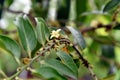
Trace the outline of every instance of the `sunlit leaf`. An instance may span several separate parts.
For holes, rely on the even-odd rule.
[[[22,16],[20,16],[16,18],[15,25],[16,23],[19,34],[20,40],[24,49],[29,53],[29,57],[30,56],[32,55],[30,54],[32,51],[36,46],[37,42],[35,33],[31,24],[30,21],[26,15]]]
[[[120,69],[116,72],[115,79],[113,80],[120,80]]]
[[[43,19],[41,18],[35,18],[37,24],[36,29],[37,34],[37,38],[40,44],[41,43],[43,46],[45,43],[47,39],[48,42],[50,34],[50,33],[47,25]]]
[[[66,80],[66,78],[62,76],[54,69],[50,67],[42,67],[34,71],[35,74],[41,77],[41,76],[47,79],[50,79],[54,78],[56,80]]]
[[[108,2],[105,6],[103,10],[103,12],[106,12],[112,9],[120,3],[120,0],[112,0]]]
[[[62,51],[60,51],[56,53],[60,58],[63,62],[63,64],[64,64],[74,72],[77,77],[78,73],[78,69],[71,56],[64,52]]]
[[[19,60],[21,53],[19,45],[13,40],[8,37],[1,35],[0,34],[0,38],[1,44],[5,45],[3,46],[0,45],[1,47],[11,52],[11,53],[15,58],[17,61],[18,63],[19,61]]]
[[[73,36],[75,40],[79,45],[81,49],[83,49],[87,46],[86,45],[85,41],[81,33],[74,28],[72,27],[66,27],[69,29]]]
[[[74,75],[74,72],[70,69],[68,68],[70,67],[68,67],[59,61],[58,61],[54,59],[48,59],[50,60],[46,60],[45,62],[47,66],[51,67],[61,74],[62,75],[64,75],[72,78],[76,80],[77,80],[77,77],[75,73]]]

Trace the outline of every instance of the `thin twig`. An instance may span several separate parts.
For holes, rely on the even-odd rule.
[[[32,59],[28,64],[22,67],[20,71],[19,71],[15,74],[6,80],[11,80],[15,78],[17,76],[24,70],[28,67],[36,60],[42,55],[48,51],[48,49],[51,49],[55,43],[53,43],[44,50],[40,52],[39,50],[39,54]]]
[[[27,14],[22,11],[17,11],[7,8],[3,7],[4,10],[15,14],[21,14],[19,13],[25,14]]]
[[[114,25],[119,24],[115,22],[112,23],[106,25],[100,24],[99,24],[95,27],[90,26],[86,28],[81,29],[81,33],[83,34],[90,31],[93,31],[100,28],[106,28],[106,32],[107,31],[112,29]]]
[[[9,77],[1,70],[0,69],[0,74],[6,78]]]
[[[2,32],[2,33],[7,35],[8,34],[17,33],[17,30],[8,31],[8,30],[0,28],[0,29]]]
[[[112,16],[112,20],[114,23],[117,19],[117,17],[120,11],[120,4],[117,8],[117,9]]]
[[[85,59],[84,58],[76,47],[74,45],[71,47],[73,47],[79,56],[79,58],[82,62],[82,65],[83,63],[85,67],[88,68],[88,69],[90,73],[94,79],[94,80],[98,80],[97,76],[95,74],[92,69],[92,68],[87,60]]]

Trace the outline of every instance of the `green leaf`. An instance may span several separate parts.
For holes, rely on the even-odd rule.
[[[3,65],[1,61],[0,62],[0,72],[3,68],[3,66],[1,65]]]
[[[102,79],[99,80],[115,80],[115,75],[114,74],[109,76],[108,76]]]
[[[48,59],[50,60],[45,60],[46,65],[53,68],[54,69],[62,75],[64,75],[72,78],[76,80],[77,80],[77,77],[75,73],[70,69],[68,68],[70,67],[68,67],[59,61],[54,59]]]
[[[14,0],[5,0],[5,4],[7,8],[8,7],[12,4]]]
[[[113,29],[118,30],[120,30],[120,23],[116,25],[115,26]]]
[[[37,38],[40,44],[41,43],[43,45],[45,45],[46,40],[49,41],[49,39],[50,33],[47,25],[43,19],[41,18],[35,18],[37,25],[36,30],[37,34]]]
[[[66,53],[62,51],[60,51],[56,53],[60,58],[63,62],[63,64],[64,64],[73,71],[76,76],[78,76],[78,69],[71,56]]]
[[[84,22],[86,20],[86,16],[82,16],[80,15],[87,11],[88,4],[88,0],[76,0],[76,10],[77,16],[76,17],[78,21],[80,21]]]
[[[0,61],[0,77],[2,75],[6,77],[5,72],[4,74],[3,67],[4,67],[1,60]]]
[[[86,45],[85,41],[81,33],[74,28],[72,27],[66,27],[69,29],[73,36],[75,40],[79,45],[81,49],[83,49],[87,46]]]
[[[110,10],[116,6],[120,3],[120,0],[112,0],[108,2],[105,6],[103,10],[103,12],[106,12]]]
[[[33,72],[39,76],[41,76],[47,79],[55,78],[53,79],[58,80],[68,80],[66,78],[62,76],[54,69],[50,67],[42,67],[40,68],[34,71],[36,72]]]
[[[31,53],[32,51],[36,46],[37,42],[35,33],[31,24],[30,21],[26,15],[22,16],[20,16],[16,18],[15,25],[16,23],[19,34],[20,40],[25,51],[26,49],[27,53],[28,51],[29,57],[31,57]]]
[[[18,63],[19,61],[19,60],[21,53],[19,45],[13,40],[8,37],[1,35],[0,36],[1,45],[2,44],[5,46],[0,45],[0,47],[5,48],[3,49],[10,51],[8,52],[12,52],[11,53],[15,58]]]
[[[110,58],[114,59],[115,58],[114,47],[115,46],[109,45],[102,45],[101,48],[102,52],[102,56],[106,57],[112,59]]]
[[[92,36],[93,39],[98,42],[104,44],[114,44],[114,41],[113,43],[114,39],[112,37],[108,36]]]
[[[120,80],[120,69],[116,72],[115,79],[113,80]]]
[[[4,75],[4,72],[3,71],[7,72],[6,71],[9,73],[9,72],[14,73],[18,67],[19,66],[21,65],[17,63],[16,62],[16,61],[13,55],[10,55],[13,53],[9,53],[11,52],[1,47],[0,48],[0,60],[2,64],[2,68],[1,72],[2,70],[2,75]],[[18,60],[18,59],[17,58],[17,60]]]
[[[93,53],[97,53],[98,50],[100,46],[98,45],[100,44],[95,41],[93,41],[89,47],[89,52]],[[91,55],[91,54],[90,53],[90,55]]]

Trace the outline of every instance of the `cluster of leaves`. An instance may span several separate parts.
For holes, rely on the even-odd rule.
[[[119,63],[120,65],[119,51],[120,53],[120,38],[119,34],[120,24],[119,13],[120,9],[119,4],[120,4],[120,0],[57,0],[60,1],[59,5],[55,6],[57,7],[57,16],[56,20],[50,23],[54,26],[59,27],[67,32],[65,27],[61,27],[59,26],[70,25],[75,26],[76,28],[81,30],[85,38],[87,47],[84,51],[84,55],[90,63],[94,66],[93,69],[96,74],[99,78],[104,78],[100,80],[119,80],[120,78],[119,73],[120,75]],[[90,76],[88,76],[88,73],[85,68],[81,66],[79,67],[78,55],[75,55],[74,49],[69,46],[67,50],[65,51],[59,46],[57,47],[61,49],[59,50],[50,49],[50,51],[45,52],[44,57],[42,56],[41,55],[38,62],[33,61],[36,56],[36,52],[41,48],[45,48],[45,46],[48,50],[48,45],[45,45],[51,41],[50,36],[51,31],[55,29],[54,28],[48,27],[43,19],[39,18],[35,18],[35,23],[37,24],[36,26],[32,25],[30,20],[29,20],[27,16],[20,16],[16,19],[15,23],[17,26],[19,40],[19,42],[17,38],[17,42],[8,37],[1,35],[0,36],[0,73],[1,73],[0,77],[4,77],[9,78],[6,76],[11,76],[10,79],[17,76],[16,74],[20,74],[20,77],[22,77],[21,75],[24,74],[24,71],[17,71],[15,70],[19,67],[23,69],[28,67],[25,65],[30,66],[32,74],[28,77],[32,77],[36,78],[35,75],[38,77],[46,79],[50,79],[65,80],[70,78],[75,79],[79,77]],[[46,18],[49,10],[48,4],[51,2],[48,0],[31,0],[32,2],[32,8],[29,15],[36,16],[41,16],[42,18]],[[85,47],[85,42],[83,38],[81,33],[72,27],[68,27],[74,37],[75,46],[76,44],[80,46],[79,51],[80,49],[80,53]],[[5,1],[5,7],[8,7],[15,1],[11,0],[2,0]],[[70,39],[72,39],[71,36],[68,31],[69,40]],[[46,4],[44,5],[44,1],[46,1]],[[86,26],[86,24],[88,25],[89,24],[91,26]],[[25,64],[21,63],[22,60]],[[101,6],[105,7],[101,9]],[[10,69],[7,69],[9,65]],[[0,8],[0,12],[1,10],[3,8]],[[70,53],[69,55],[65,53]],[[80,21],[80,26],[79,24]],[[32,64],[31,63],[32,60]]]
[[[17,27],[19,35],[19,37],[21,45],[25,52],[24,54],[27,54],[28,58],[32,60],[36,55],[37,50],[44,46],[50,41],[49,36],[50,38],[50,31],[53,29],[49,29],[45,22],[42,18],[35,18],[37,24],[34,28],[29,19],[26,15],[23,16],[21,16],[17,17],[15,23]],[[59,60],[57,60],[56,57],[52,57],[51,55],[51,59],[47,54],[48,57],[44,58],[44,65],[38,62],[37,63],[37,64],[41,65],[35,68],[34,69],[33,73],[36,75],[37,74],[40,78],[41,76],[47,79],[54,79],[52,78],[59,80],[66,80],[68,77],[77,80],[78,78],[78,66],[77,68],[76,64],[71,56],[65,52],[61,50],[56,51],[53,53],[50,49],[51,54],[55,56],[55,53],[57,57],[61,59]],[[11,55],[15,60],[18,64],[18,66],[19,66],[23,65],[24,67],[23,63],[20,61],[21,57],[21,53],[22,51],[19,44],[17,42],[6,36],[0,35],[0,49],[3,50],[2,53],[6,52],[11,54]],[[86,47],[85,46],[85,43],[83,39],[81,34],[73,28],[71,27],[69,27],[69,29],[73,34],[77,40],[81,47],[82,48]],[[4,66],[6,66],[1,63],[0,64],[1,66],[0,71],[3,72],[2,67]],[[11,79],[15,77],[11,76],[13,77],[11,77],[7,79]],[[32,66],[31,63],[28,67]],[[42,59],[40,58],[39,60],[41,61]],[[28,63],[25,64],[29,64],[29,61]],[[42,57],[41,55],[40,57]],[[16,76],[18,76],[17,74]],[[45,53],[44,54],[45,56]]]

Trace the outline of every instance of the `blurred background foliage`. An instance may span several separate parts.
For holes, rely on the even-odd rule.
[[[84,50],[84,57],[92,64],[93,68],[94,71],[99,79],[104,80],[120,80],[120,30],[120,15],[119,13],[120,9],[119,0],[0,0],[0,34],[6,35],[10,37],[18,42],[18,38],[17,29],[14,23],[14,18],[20,14],[27,14],[34,26],[35,25],[36,25],[35,21],[33,17],[40,17],[44,18],[49,25],[50,26],[60,28],[64,30],[68,35],[72,40],[72,38],[68,30],[66,30],[66,26],[72,26],[77,28],[82,34],[86,42],[87,47]],[[0,49],[0,69],[2,69],[5,73],[5,74],[9,76],[15,73],[17,66],[18,66],[16,62],[9,53],[5,52],[1,47]],[[83,67],[85,66],[80,65],[79,72],[79,80],[89,80],[90,77],[88,72],[86,68]],[[22,51],[22,56],[20,57],[25,57],[24,51]],[[21,74],[25,74],[25,72],[20,74],[23,77],[26,77]],[[0,75],[1,78],[3,76],[1,75]],[[3,64],[5,65],[1,65],[1,64]]]

